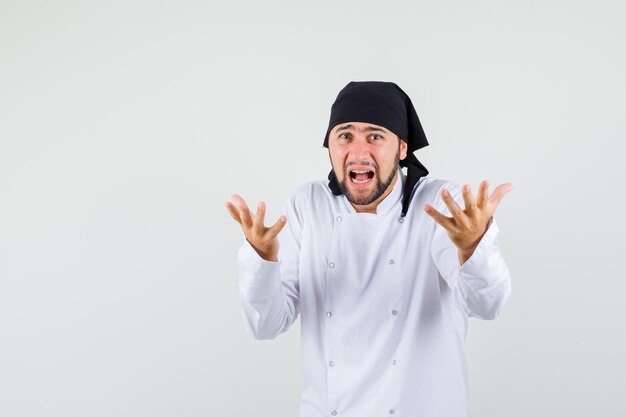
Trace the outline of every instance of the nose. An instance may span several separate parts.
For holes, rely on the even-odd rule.
[[[370,154],[369,144],[365,138],[360,137],[356,139],[351,143],[350,151],[349,156],[350,154],[350,160],[359,161],[367,160],[371,159]]]

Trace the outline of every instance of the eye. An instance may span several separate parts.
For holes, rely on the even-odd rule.
[[[348,137],[343,137],[350,134],[347,133],[343,133],[339,135],[338,138],[343,139],[348,139]]]
[[[379,140],[384,138],[380,135],[376,134],[373,134],[369,137],[372,138],[374,140]]]

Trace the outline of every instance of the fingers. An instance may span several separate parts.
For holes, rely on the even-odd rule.
[[[424,207],[424,209],[427,213],[429,215],[439,224],[446,229],[451,230],[454,226],[454,219],[446,216],[436,210],[432,205],[426,204]]]
[[[483,180],[480,184],[477,199],[477,207],[481,209],[484,208],[487,203],[487,200],[489,184],[488,180]]]
[[[447,189],[443,189],[441,193],[442,198],[444,202],[450,211],[453,216],[461,222],[464,222],[465,215],[463,211],[456,202]]]
[[[506,193],[511,192],[514,188],[513,183],[505,183],[497,186],[494,190],[492,194],[489,198],[488,203],[490,205],[495,209],[498,205]]]
[[[236,207],[238,207],[239,211],[239,216],[241,220],[242,225],[248,228],[253,226],[253,221],[252,216],[248,207],[245,201],[239,195],[235,194],[230,197],[235,203]]]
[[[239,209],[231,202],[226,202],[225,205],[231,217],[241,225],[241,219],[239,213]]]
[[[244,199],[235,194],[231,196],[232,202],[226,202],[225,205],[228,210],[231,217],[244,227],[244,231],[254,226],[259,236],[269,232],[270,239],[274,237],[282,230],[286,223],[287,219],[284,215],[279,218],[275,224],[268,228],[264,226],[266,211],[266,204],[262,201],[259,202],[257,210],[253,217]]]
[[[255,213],[254,224],[258,227],[263,228],[264,226],[266,208],[265,203],[261,201],[262,202],[259,202],[256,214]]]
[[[277,236],[284,227],[288,218],[284,215],[282,215],[273,226],[271,226],[268,230],[271,234],[272,238],[273,237]]]
[[[476,212],[476,202],[473,195],[471,191],[471,187],[467,184],[462,187],[462,191],[465,207],[466,212],[469,217],[473,217]]]

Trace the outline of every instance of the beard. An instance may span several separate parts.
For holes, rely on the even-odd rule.
[[[379,171],[374,165],[376,175],[375,176],[375,187],[368,195],[356,195],[351,192],[347,182],[350,181],[349,169],[349,165],[344,168],[344,176],[342,181],[338,183],[339,188],[346,197],[348,201],[355,205],[367,205],[372,203],[382,196],[390,185],[397,174],[397,170],[400,156],[400,149],[399,147],[395,158],[393,166],[386,178],[380,178]],[[335,168],[333,167],[334,174],[338,178]]]

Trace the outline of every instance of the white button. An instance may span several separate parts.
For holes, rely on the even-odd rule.
[[[394,265],[395,264],[395,260],[394,259],[390,259],[389,262],[390,265]]]
[[[329,366],[333,367],[335,364],[333,361],[330,361],[329,364]]]
[[[334,263],[330,262],[332,263],[328,263],[330,264],[328,265],[330,268],[334,268]]]
[[[338,216],[337,219],[338,222],[341,222],[342,221],[342,217]]]
[[[392,315],[397,316],[398,315],[398,311],[394,310],[392,311]]]
[[[335,410],[334,409],[331,413],[331,415],[335,416],[336,414],[337,416],[337,411]]]
[[[404,218],[402,216],[399,220],[400,223],[403,223],[404,222]]]
[[[389,412],[389,414],[393,414],[391,415],[395,414],[395,410],[394,409],[390,409]]]
[[[332,312],[330,311],[329,310],[326,314],[327,317],[331,317],[332,316]]]
[[[392,365],[396,365],[396,363],[397,363],[395,359],[392,361]]]

